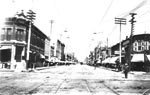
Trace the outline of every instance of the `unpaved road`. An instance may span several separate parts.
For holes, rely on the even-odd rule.
[[[150,75],[148,74],[129,74],[129,78],[125,79],[123,74],[120,72],[116,72],[109,70],[104,69],[106,68],[99,68],[95,69],[91,67],[84,65],[72,65],[70,66],[63,66],[51,67],[48,69],[41,70],[33,72],[0,72],[0,95],[143,95],[144,92],[149,92],[150,86]]]

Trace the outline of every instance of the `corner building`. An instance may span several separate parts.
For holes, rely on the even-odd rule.
[[[35,26],[32,23],[31,38],[29,38],[28,37],[29,23],[26,19],[14,17],[10,17],[6,19],[0,33],[0,68],[16,69],[17,64],[22,64],[23,59],[24,60],[26,61],[27,49],[27,43],[29,39],[30,39],[30,54],[29,63],[28,61],[25,65],[24,63],[24,68],[32,68],[32,64],[36,62],[36,66],[42,66],[42,58],[44,58],[45,44],[45,40],[48,39],[46,35]]]

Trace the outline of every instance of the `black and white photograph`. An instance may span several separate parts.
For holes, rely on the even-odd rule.
[[[1,0],[0,7],[0,80],[0,95],[150,95],[150,0]]]

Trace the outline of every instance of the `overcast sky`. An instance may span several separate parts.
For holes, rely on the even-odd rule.
[[[1,14],[0,19],[1,21],[4,17],[9,16],[13,16],[18,11],[23,10],[26,12],[30,9],[32,9],[36,14],[36,16],[35,25],[48,36],[50,35],[50,20],[54,20],[52,34],[53,40],[55,37],[55,39],[59,38],[60,40],[60,34],[62,34],[61,38],[70,50],[74,51],[76,56],[81,60],[84,60],[85,56],[89,56],[88,55],[91,49],[92,51],[96,45],[101,42],[102,46],[106,45],[107,37],[108,39],[108,45],[111,46],[119,42],[119,35],[120,31],[119,29],[119,25],[115,25],[115,20],[114,22],[115,17],[123,17],[127,19],[127,23],[126,25],[122,25],[122,39],[125,39],[125,37],[130,35],[131,28],[130,25],[129,21],[131,18],[129,14],[130,12],[134,12],[138,14],[134,17],[137,22],[136,24],[135,22],[135,32],[134,34],[144,33],[146,30],[146,33],[150,33],[150,5],[149,0],[1,0],[0,7]],[[65,30],[69,32],[64,32]],[[97,34],[92,34],[95,33]],[[68,37],[70,38],[65,38]]]

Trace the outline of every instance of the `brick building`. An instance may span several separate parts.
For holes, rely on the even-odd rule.
[[[10,17],[6,19],[0,33],[0,60],[1,66],[2,68],[6,68],[15,69],[17,64],[21,65],[23,60],[27,61],[26,60],[27,52],[27,43],[29,39],[30,39],[30,56],[28,64],[23,64],[26,66],[23,68],[30,68],[32,67],[32,63],[37,62],[36,66],[42,66],[42,61],[41,59],[45,57],[43,56],[48,56],[48,54],[45,55],[45,51],[49,51],[44,49],[48,49],[47,45],[45,44],[48,44],[50,40],[49,39],[45,34],[34,25],[32,23],[31,38],[29,38],[28,37],[29,23],[26,19],[17,17]],[[48,42],[45,42],[46,41]]]

